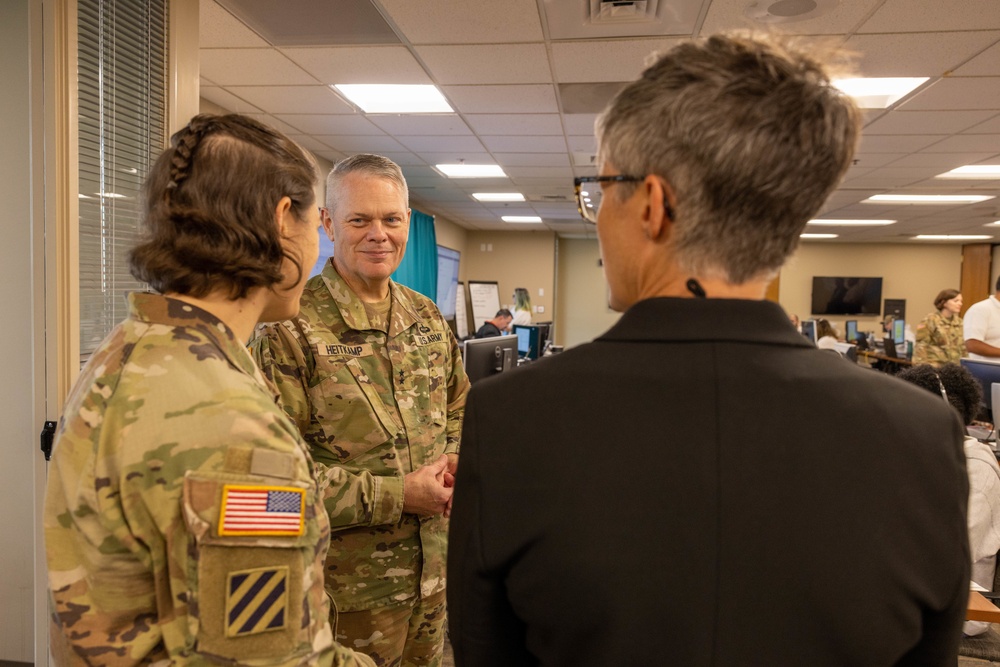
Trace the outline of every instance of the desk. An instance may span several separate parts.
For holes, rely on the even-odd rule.
[[[889,374],[894,375],[904,368],[912,366],[912,362],[906,359],[902,359],[888,356],[882,353],[868,350],[857,351],[858,360],[864,359],[873,368]]]
[[[984,621],[994,623],[1000,623],[1000,608],[997,607],[977,591],[970,590],[968,602],[966,619],[974,621]]]

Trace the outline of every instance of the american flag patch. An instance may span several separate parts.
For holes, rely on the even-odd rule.
[[[305,490],[288,487],[246,486],[224,485],[219,526],[219,535],[295,536],[303,534],[304,528]]]

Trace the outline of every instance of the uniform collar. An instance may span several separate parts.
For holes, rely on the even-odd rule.
[[[372,330],[373,327],[364,304],[354,291],[337,271],[331,258],[325,266],[322,273],[323,280],[339,311],[344,322],[349,328],[360,331]],[[391,303],[389,316],[390,320],[389,325],[388,337],[393,338],[404,332],[419,321],[414,305],[402,289],[390,278],[389,287]]]
[[[264,385],[263,378],[244,344],[237,340],[232,330],[222,321],[208,311],[184,301],[148,292],[134,292],[129,295],[129,310],[130,318],[139,322],[162,325],[178,329],[193,329],[208,339],[209,343],[220,352],[234,368],[254,377]]]
[[[640,301],[627,310],[615,325],[597,340],[602,341],[661,341],[698,342],[719,341],[766,343],[799,347],[812,347],[811,343],[792,326],[787,315],[779,305],[770,301],[739,299],[703,299],[660,297]]]

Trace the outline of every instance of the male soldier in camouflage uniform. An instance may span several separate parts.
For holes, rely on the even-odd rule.
[[[938,312],[930,313],[916,328],[916,343],[913,356],[913,364],[927,363],[937,367],[949,363],[959,363],[960,359],[966,355],[963,320],[960,314],[962,303],[962,295],[955,289],[945,289],[940,292],[933,303]]]
[[[325,580],[338,609],[337,639],[347,646],[368,653],[381,665],[439,665],[443,648],[447,522],[465,398],[469,386],[452,332],[431,300],[390,280],[404,253],[410,215],[405,181],[397,165],[380,156],[357,155],[336,164],[328,179],[323,225],[336,248],[323,273],[307,282],[298,318],[261,329],[251,347],[262,369],[279,390],[283,407],[298,425],[311,449],[333,530]]]
[[[145,222],[153,238],[132,252],[132,273],[168,295],[132,294],[129,317],[113,331],[92,356],[67,401],[50,468],[44,519],[52,608],[52,651],[58,665],[216,664],[286,666],[372,665],[369,658],[338,646],[334,641],[322,571],[329,540],[329,526],[308,452],[242,343],[262,316],[286,317],[296,310],[279,291],[297,301],[303,279],[284,290],[264,286],[294,272],[281,255],[282,250],[304,262],[315,261],[317,216],[312,188],[316,169],[294,143],[247,118],[200,116],[174,137],[174,146],[156,163],[147,183]],[[240,227],[239,243],[257,235],[262,244],[273,241],[276,252],[268,260],[256,246],[246,256],[232,255],[215,233],[226,227]],[[221,192],[218,173],[248,173],[248,181],[228,179],[241,192]],[[219,276],[230,260],[244,268],[242,287]],[[206,197],[217,201],[222,222],[203,207]],[[247,212],[247,198],[259,202],[255,222]],[[253,175],[280,169],[283,175],[270,181]],[[184,253],[176,250],[180,236],[184,236]]]

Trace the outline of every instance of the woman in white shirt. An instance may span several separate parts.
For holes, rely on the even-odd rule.
[[[816,337],[817,335],[816,348],[821,349],[836,350],[836,344],[838,341],[838,334],[829,321],[823,318],[816,319]]]
[[[519,287],[514,289],[513,299],[514,303],[512,309],[513,319],[511,323],[511,327],[515,325],[530,325],[532,321],[530,297],[527,288]]]

